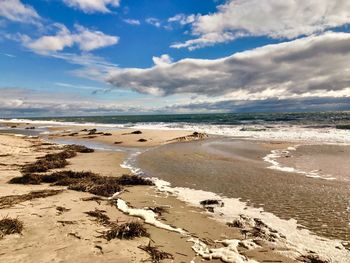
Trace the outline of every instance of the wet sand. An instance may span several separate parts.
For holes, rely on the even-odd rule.
[[[302,145],[297,147],[295,151],[290,151],[288,158],[279,158],[278,161],[285,166],[289,166],[299,170],[305,171],[307,172],[314,171],[318,174],[323,178],[332,177],[339,181],[345,181],[350,182],[350,146],[328,145]]]
[[[138,164],[148,175],[158,177],[169,182],[174,186],[205,190],[229,197],[238,198],[256,207],[262,207],[265,211],[273,213],[284,219],[296,219],[298,223],[318,234],[325,237],[350,241],[350,213],[349,209],[350,191],[350,184],[346,182],[337,180],[331,181],[306,177],[300,174],[290,173],[268,169],[269,164],[261,160],[273,149],[286,149],[291,144],[225,139],[215,139],[210,141],[176,144],[164,146],[140,155]],[[346,168],[348,164],[347,155],[342,155],[336,169],[346,177],[349,172]],[[331,158],[327,163],[321,164],[332,170]],[[337,151],[348,151],[342,148],[337,148]]]

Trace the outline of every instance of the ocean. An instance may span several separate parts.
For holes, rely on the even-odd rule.
[[[236,137],[248,137],[254,139],[305,141],[333,143],[350,144],[350,112],[318,112],[316,113],[231,113],[209,114],[188,114],[154,115],[103,116],[71,117],[48,117],[21,119],[2,119],[0,122],[28,122],[42,125],[43,128],[50,126],[61,125],[77,125],[96,126],[107,129],[122,129],[126,128],[143,129],[173,129],[203,132],[214,135]]]
[[[114,124],[120,124],[129,125],[150,123],[159,124],[169,124],[173,123],[182,124],[201,124],[224,125],[275,125],[279,124],[302,125],[328,125],[332,126],[346,124],[350,124],[350,112],[315,112],[311,113],[229,113],[207,114],[187,114],[157,115],[135,115],[113,116],[97,116],[75,117],[51,117],[29,118],[30,120],[64,122],[87,123]]]

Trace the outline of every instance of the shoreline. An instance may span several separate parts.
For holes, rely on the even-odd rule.
[[[153,147],[160,143],[159,140],[155,139],[156,140],[152,140],[152,144],[147,146],[146,148],[149,147]],[[200,212],[198,213],[203,214],[203,212],[201,212],[203,208],[200,208],[199,204],[197,204],[199,211],[196,212]],[[176,135],[177,136],[182,134],[181,133],[177,132],[173,134],[170,135],[172,136]],[[182,135],[186,136],[189,135],[189,132],[184,132],[186,133],[181,132],[183,133]],[[205,213],[205,219],[206,217],[208,221],[208,217],[211,214]],[[120,133],[115,133],[111,136],[120,136]],[[282,262],[288,262],[288,259],[283,257],[281,258],[284,258]],[[136,142],[132,142],[129,146],[134,147],[135,143]],[[130,198],[132,198],[130,193],[129,193],[125,196],[127,196]],[[169,198],[166,193],[165,197],[166,196],[167,198],[163,197],[163,199],[167,199]],[[146,134],[150,136],[151,135],[147,132],[144,133],[143,136]],[[206,193],[207,198],[211,193]],[[152,135],[154,135],[155,131],[151,131]],[[272,253],[271,256],[276,256],[275,253]],[[163,139],[163,141],[169,141],[167,137],[166,140]],[[124,193],[120,195],[122,197],[126,194]],[[119,164],[122,165],[123,163],[121,160]],[[165,134],[163,132],[163,134],[161,133],[160,137],[163,137],[161,136]],[[165,185],[161,186],[160,186],[158,190],[160,189]],[[254,256],[259,258],[260,257],[253,254]],[[228,226],[222,225],[222,227],[226,227]],[[196,204],[193,203],[191,204],[196,206]],[[236,238],[239,237],[239,233],[236,237]],[[188,247],[192,247],[188,244],[187,245]],[[94,142],[95,138],[94,138],[90,140],[93,140]],[[110,138],[108,135],[106,138]],[[79,141],[79,138],[75,138],[73,139],[78,139]],[[106,139],[105,141],[101,140],[102,141],[105,143]],[[177,191],[173,189],[172,191],[176,191],[175,192]],[[171,192],[169,189],[167,191]],[[135,200],[137,201],[135,202],[141,202],[139,201]],[[125,130],[122,131],[125,133]],[[205,197],[203,194],[203,198]],[[185,201],[187,200],[183,200],[181,201]],[[194,208],[190,208],[188,209],[192,209]],[[154,196],[154,193],[153,195],[150,196]],[[75,158],[71,159],[74,160],[74,159]],[[99,168],[96,169],[99,170]],[[192,252],[194,251],[192,250],[191,250]],[[336,261],[335,261],[333,262],[338,262]],[[132,193],[135,194],[137,193]],[[218,196],[217,198],[219,198]],[[180,200],[179,202],[181,202]],[[244,210],[246,210],[245,208]],[[259,255],[259,253],[257,254]],[[278,254],[280,254],[279,252]],[[195,260],[194,262],[196,262]],[[125,162],[125,159],[124,160]],[[174,192],[173,193],[174,195]]]
[[[232,125],[203,123],[173,123],[169,122],[159,123],[160,122],[152,123],[125,123],[121,124],[103,123],[97,123],[63,122],[46,120],[10,119],[0,119],[0,126],[5,125],[9,127],[16,124],[20,127],[29,127],[33,125],[39,127],[62,130],[63,127],[69,128],[76,131],[80,129],[97,127],[102,130],[145,130],[168,131],[183,131],[194,132],[199,130],[204,133],[214,136],[219,136],[241,138],[246,138],[252,140],[285,141],[300,143],[306,143],[311,141],[316,143],[342,145],[350,145],[350,141],[349,130],[337,128],[337,125],[318,125],[296,124],[264,124],[250,123],[244,124],[244,123]]]

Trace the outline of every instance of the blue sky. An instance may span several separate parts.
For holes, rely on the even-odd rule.
[[[159,0],[0,0],[0,91],[2,95],[0,110],[0,117],[40,115],[71,115],[204,112],[238,111],[246,103],[252,111],[264,111],[262,100],[271,103],[266,110],[273,111],[276,100],[276,111],[283,110],[283,101],[297,101],[321,101],[320,109],[350,109],[347,103],[339,103],[350,96],[350,75],[347,64],[350,48],[350,37],[348,25],[350,21],[350,3],[340,0],[331,3],[325,0],[294,1],[262,0]]]

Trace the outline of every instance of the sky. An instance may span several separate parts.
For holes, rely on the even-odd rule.
[[[164,0],[0,0],[0,117],[58,116],[181,113],[311,111],[338,110],[350,110],[350,1],[344,0]]]

